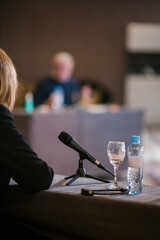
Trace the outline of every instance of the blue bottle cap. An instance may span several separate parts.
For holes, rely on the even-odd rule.
[[[132,143],[140,143],[140,136],[132,136]]]
[[[63,91],[63,87],[60,85],[58,85],[54,87],[53,91]]]

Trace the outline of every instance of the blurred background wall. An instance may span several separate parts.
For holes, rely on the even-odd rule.
[[[85,78],[90,78],[100,82],[106,88],[110,89],[116,102],[121,103],[123,99],[123,82],[127,62],[126,53],[124,48],[125,26],[127,22],[160,22],[160,1],[156,0],[137,0],[133,1],[123,0],[87,0],[83,1],[73,0],[29,0],[25,1],[19,0],[0,0],[0,7],[1,11],[0,18],[0,47],[4,49],[11,57],[14,62],[17,69],[19,79],[26,81],[36,81],[48,73],[50,60],[53,54],[59,51],[63,50],[71,52],[74,56],[76,60],[76,66],[75,75],[78,79]]]

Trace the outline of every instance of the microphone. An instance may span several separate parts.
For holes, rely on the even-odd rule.
[[[114,176],[111,172],[106,169],[103,165],[90,154],[82,147],[80,145],[74,138],[67,133],[63,131],[59,134],[59,136],[58,137],[60,141],[69,147],[73,149],[79,153],[81,157],[85,158],[83,159],[88,159],[90,162],[94,164],[98,167],[104,170],[109,173],[113,176]]]

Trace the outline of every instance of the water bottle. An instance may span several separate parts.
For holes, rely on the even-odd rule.
[[[138,194],[142,192],[143,182],[143,161],[144,149],[142,145],[140,143],[140,136],[132,136],[132,144],[128,147],[127,151],[128,159],[128,164],[127,179],[127,183],[128,193],[131,194]]]
[[[52,104],[52,109],[57,110],[63,109],[62,108],[64,104],[64,91],[62,87],[58,85],[58,86],[55,87],[53,92],[52,95],[53,99]]]
[[[33,94],[31,92],[27,92],[25,96],[25,111],[29,114],[31,114],[34,110],[34,105]]]

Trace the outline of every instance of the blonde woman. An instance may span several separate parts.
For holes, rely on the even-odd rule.
[[[14,123],[11,112],[14,106],[17,86],[18,85],[16,71],[12,62],[5,52],[0,48],[0,180],[1,204],[0,202],[1,210],[1,221],[3,217],[5,219],[2,215],[3,204],[5,193],[9,184],[11,178],[18,183],[21,188],[25,191],[29,193],[35,193],[44,189],[48,189],[52,182],[53,176],[53,171],[44,161],[40,159],[37,155],[31,148],[24,137],[17,129]],[[17,232],[17,238],[18,240],[18,230]],[[12,230],[10,234],[13,234]],[[25,236],[22,238],[25,239]],[[8,234],[7,232],[4,234]]]

